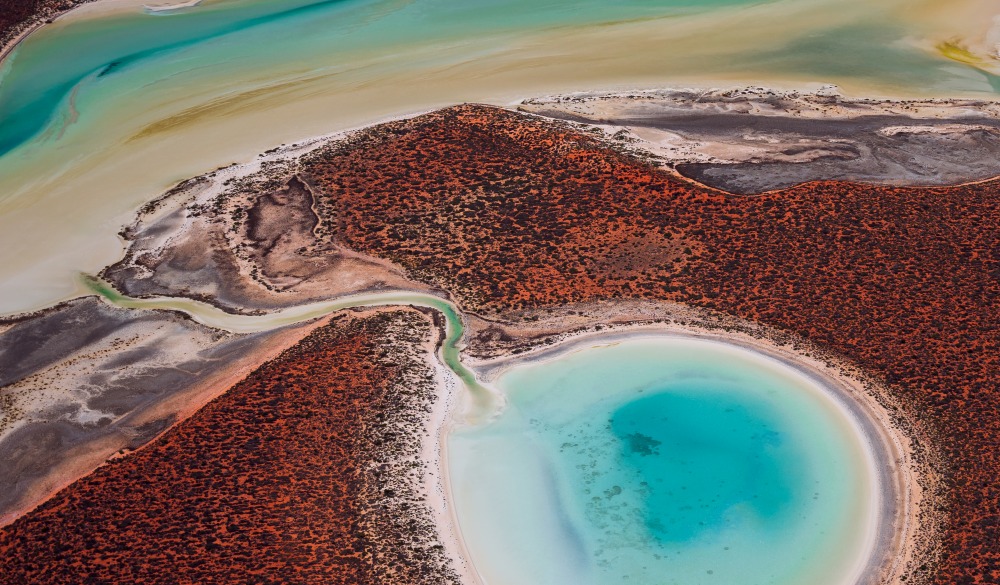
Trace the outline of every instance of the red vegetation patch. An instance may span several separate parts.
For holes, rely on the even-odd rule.
[[[38,0],[4,0],[0,14],[0,38],[4,38],[12,28],[34,15],[39,9],[39,4]]]
[[[951,503],[941,565],[934,578],[943,585],[1000,582],[1000,381],[1000,183],[993,181],[977,185],[929,189],[884,187],[834,182],[814,183],[755,197],[730,196],[693,185],[608,148],[595,139],[568,126],[494,108],[463,106],[384,126],[311,157],[308,180],[325,194],[318,203],[322,233],[360,251],[390,259],[407,268],[416,278],[452,291],[467,309],[497,312],[599,299],[641,297],[674,300],[718,310],[794,332],[844,356],[887,381],[908,408],[936,428],[951,467],[947,482]]]
[[[90,0],[0,0],[0,44],[5,43],[16,35],[25,27],[44,18],[52,17]]]
[[[395,584],[452,582],[428,512],[418,498],[413,478],[421,474],[418,464],[423,415],[433,399],[435,389],[422,347],[430,325],[425,317],[408,310],[335,323],[318,330],[146,448],[103,467],[64,490],[40,508],[0,531],[0,582],[13,584],[156,583],[252,583]]]

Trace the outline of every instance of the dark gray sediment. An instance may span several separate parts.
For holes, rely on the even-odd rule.
[[[660,132],[672,145],[661,161],[682,175],[709,186],[739,194],[753,194],[819,180],[839,180],[913,186],[944,186],[987,179],[1000,175],[1000,121],[991,102],[929,100],[925,101],[853,100],[837,96],[757,91],[729,92],[680,90],[629,95],[597,96],[527,101],[520,109],[544,116],[584,124],[626,129],[619,137],[640,151],[648,148],[649,131]]]

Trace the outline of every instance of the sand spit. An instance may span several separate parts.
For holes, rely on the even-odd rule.
[[[237,335],[206,328],[176,314],[157,311],[130,311],[113,308],[93,298],[82,298],[56,310],[15,323],[0,333],[0,464],[6,472],[0,476],[0,526],[8,524],[77,479],[88,474],[110,457],[137,450],[228,388],[259,365],[308,333],[316,325],[304,324],[251,335]]]
[[[964,99],[888,100],[842,98],[833,86],[816,92],[778,91],[761,88],[729,89],[686,89],[622,93],[585,93],[526,100],[518,110],[597,127],[626,147],[651,156],[656,162],[709,186],[735,193],[753,194],[816,180],[850,180],[892,185],[952,185],[1000,176],[1000,104],[994,101]]]
[[[291,582],[418,584],[463,582],[439,537],[431,502],[444,495],[435,461],[425,457],[437,439],[431,420],[443,421],[450,406],[443,402],[439,380],[428,360],[437,343],[433,318],[416,310],[344,311],[140,451],[102,467],[0,532],[0,574],[15,581],[77,584],[95,576],[104,583],[163,583],[192,582],[253,580]],[[430,497],[422,491],[429,485],[436,490]]]
[[[198,6],[204,0],[190,0],[173,3],[159,4],[144,4],[143,7],[147,12],[154,13],[167,13],[194,7]]]

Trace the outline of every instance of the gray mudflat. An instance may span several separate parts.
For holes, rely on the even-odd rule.
[[[115,309],[92,298],[72,300],[61,308],[22,322],[0,335],[0,387],[8,385],[51,365],[72,353],[112,334],[126,324],[158,318],[148,313],[131,313]]]
[[[879,132],[894,126],[911,125],[932,128],[954,128],[959,120],[922,120],[879,116],[839,121],[796,120],[768,117],[753,117],[749,120],[726,116],[737,119],[713,120],[711,136],[720,138],[748,133],[761,134],[788,144],[781,154],[792,156],[812,152],[817,156],[806,162],[770,162],[766,160],[732,164],[692,163],[675,166],[681,174],[705,184],[739,194],[752,194],[818,180],[844,180],[896,185],[941,186],[991,178],[1000,175],[1000,123],[994,120],[982,121],[958,131],[903,132],[890,136]],[[837,140],[822,146],[798,145],[803,139]],[[677,126],[686,131],[690,120]],[[980,127],[991,126],[992,132]]]
[[[816,180],[842,180],[892,185],[941,186],[986,179],[1000,175],[1000,122],[988,105],[969,102],[856,102],[836,97],[763,95],[671,92],[661,95],[633,97],[596,97],[558,102],[526,102],[521,109],[544,116],[579,123],[669,132],[679,152],[663,161],[683,175],[707,185],[738,194],[754,194]],[[800,115],[802,103],[815,110],[830,109],[830,116]],[[684,156],[691,151],[712,152],[715,156]],[[643,150],[641,139],[633,145]]]
[[[116,436],[114,443],[126,449],[136,449],[154,438],[175,421],[174,413],[150,418],[149,410],[171,397],[192,389],[222,366],[251,351],[272,332],[250,335],[221,334],[169,312],[125,310],[111,307],[93,298],[78,299],[45,314],[22,321],[0,334],[0,470],[0,518],[22,505],[30,490],[48,477],[60,465],[72,459],[90,444]]]

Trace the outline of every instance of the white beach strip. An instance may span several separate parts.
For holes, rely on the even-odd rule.
[[[197,6],[202,3],[203,0],[189,0],[187,1],[174,4],[152,5],[147,4],[143,6],[146,11],[152,13],[164,13]]]
[[[424,490],[428,506],[434,511],[439,538],[463,583],[467,585],[483,585],[483,581],[475,567],[461,532],[453,496],[448,457],[447,438],[454,428],[456,418],[464,409],[462,405],[463,396],[462,383],[450,370],[435,357],[435,346],[430,346],[428,354],[440,394],[428,419],[428,433],[424,440],[422,459],[426,470]]]

